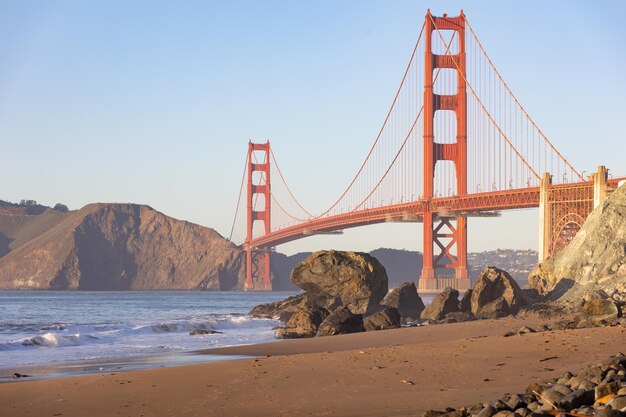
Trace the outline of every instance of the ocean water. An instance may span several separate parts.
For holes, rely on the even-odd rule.
[[[8,292],[0,292],[0,368],[11,368],[29,365],[53,365],[76,361],[127,360],[137,357],[172,355],[207,348],[274,341],[273,330],[280,322],[267,319],[257,319],[247,316],[247,312],[256,305],[276,301],[295,294],[288,292],[255,293],[229,292],[47,292]],[[215,330],[224,333],[190,336],[189,332],[195,329]]]

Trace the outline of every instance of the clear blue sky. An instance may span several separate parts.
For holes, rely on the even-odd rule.
[[[0,1],[0,141],[2,156],[0,198],[15,201],[29,197],[45,204],[64,203],[75,209],[91,202],[132,202],[148,204],[166,214],[215,228],[225,236],[229,232],[248,140],[270,139],[287,179],[307,206],[320,211],[344,188],[369,148],[392,99],[428,7],[436,14],[457,14],[462,7],[492,59],[537,124],[578,169],[589,173],[602,162],[617,175],[625,175],[625,116],[626,27],[619,23],[626,15],[626,2],[620,1],[356,1],[99,1],[25,1]],[[287,252],[333,247],[366,250],[382,246],[421,250],[421,226],[403,224],[368,227],[347,232],[343,237],[314,237],[278,248]],[[470,221],[470,250],[536,247],[536,211],[507,213],[500,219]]]

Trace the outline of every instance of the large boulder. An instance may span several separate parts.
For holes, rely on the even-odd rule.
[[[403,321],[418,319],[425,306],[421,298],[417,292],[414,282],[406,282],[401,284],[397,287],[390,290],[380,304],[385,306],[392,307],[398,310]]]
[[[363,317],[361,314],[354,314],[347,307],[342,307],[328,315],[320,325],[316,335],[317,337],[360,332],[364,332]]]
[[[422,311],[421,315],[421,319],[441,320],[445,318],[446,314],[454,312],[460,311],[458,298],[459,294],[458,290],[448,287],[435,296],[431,304]]]
[[[539,264],[529,275],[529,284],[543,294],[549,293],[554,298],[560,298],[566,300],[579,299],[582,293],[586,292],[593,288],[600,288],[610,291],[626,292],[626,185],[622,185],[610,195],[604,204],[594,209],[569,245],[554,256]],[[556,291],[563,280],[569,285],[561,285],[562,291]]]
[[[306,307],[292,315],[284,328],[277,329],[275,333],[275,337],[280,339],[295,338],[301,338],[314,337],[316,334],[320,325],[328,315],[327,310],[310,308]]]
[[[610,299],[592,298],[585,301],[583,305],[583,311],[594,321],[606,320],[611,321],[622,316],[622,312],[620,306]]]
[[[329,250],[314,253],[298,265],[292,272],[292,281],[305,292],[310,306],[321,308],[331,311],[341,307],[346,307],[354,314],[370,314],[380,309],[379,303],[388,292],[388,279],[384,267],[374,258],[367,254],[363,253]]]
[[[507,272],[495,267],[487,267],[480,274],[472,290],[470,303],[471,305],[471,311],[476,317],[483,318],[489,318],[500,317],[511,314],[517,313],[520,307],[525,304],[523,292],[517,283]]]
[[[259,305],[253,308],[248,314],[254,317],[261,318],[268,318],[281,320],[285,323],[289,321],[292,315],[306,307],[307,299],[305,294],[301,294],[296,296],[288,297],[287,299],[266,304]]]
[[[397,328],[401,327],[401,316],[399,312],[396,308],[391,307],[387,307],[382,310],[366,317],[363,320],[364,327],[366,331],[384,330],[389,329]]]

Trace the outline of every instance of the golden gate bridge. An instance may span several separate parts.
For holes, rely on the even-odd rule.
[[[422,290],[436,290],[449,286],[459,289],[470,288],[467,264],[467,218],[475,216],[492,216],[503,210],[539,207],[539,261],[556,253],[570,242],[593,208],[601,204],[621,179],[609,179],[607,168],[600,166],[597,172],[586,178],[563,156],[535,123],[499,73],[463,12],[458,16],[434,16],[428,11],[401,81],[388,111],[363,162],[342,193],[321,213],[312,213],[303,206],[287,183],[269,143],[249,143],[247,155],[231,237],[242,209],[246,211],[246,275],[245,290],[271,290],[270,253],[275,246],[312,235],[337,233],[344,229],[384,222],[423,222],[423,265],[418,287]]]

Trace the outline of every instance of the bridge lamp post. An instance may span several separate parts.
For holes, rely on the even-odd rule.
[[[583,181],[585,177],[585,172],[587,171],[583,170],[582,169],[581,176],[583,177]]]
[[[563,183],[567,183],[567,173],[564,173],[563,176]]]
[[[513,189],[513,181],[512,178],[509,182],[509,189]]]
[[[479,184],[477,184],[476,189],[477,193],[482,192],[481,187],[481,185]]]
[[[496,191],[497,189],[495,180],[492,185],[492,191]]]

